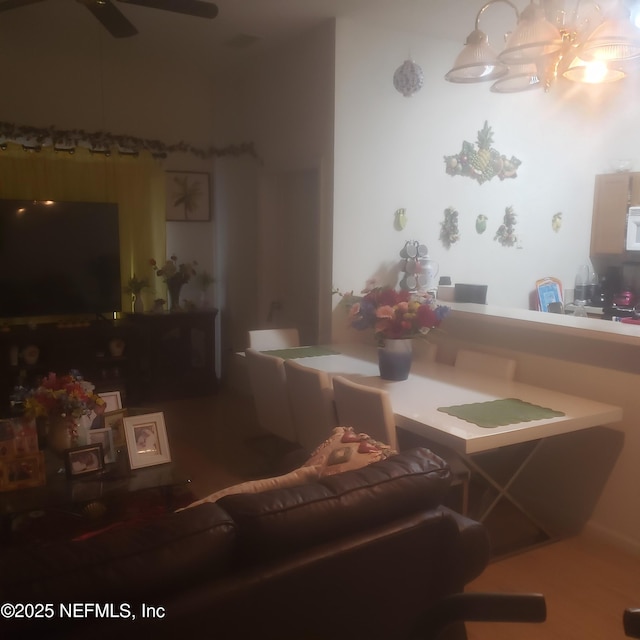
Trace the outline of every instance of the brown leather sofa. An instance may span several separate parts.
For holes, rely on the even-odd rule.
[[[4,638],[35,637],[134,639],[157,637],[282,640],[400,639],[429,636],[433,612],[446,611],[446,603],[483,571],[491,555],[484,527],[441,506],[451,475],[446,463],[426,449],[414,449],[373,464],[295,487],[254,494],[233,495],[148,522],[117,528],[81,542],[61,542],[36,548],[13,547],[0,553],[0,636]]]

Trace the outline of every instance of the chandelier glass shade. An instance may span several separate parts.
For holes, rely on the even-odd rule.
[[[595,28],[588,38],[582,45],[580,49],[580,57],[585,60],[601,60],[607,62],[626,61],[640,58],[640,44],[639,29],[631,23],[628,13],[621,2],[601,24]]]
[[[603,16],[599,5],[593,0],[533,0],[521,11],[509,0],[489,0],[478,12],[474,31],[468,37],[464,48],[445,77],[449,82],[468,83],[492,81],[491,92],[510,93],[544,87],[547,91],[558,76],[577,82],[594,84],[612,82],[624,78],[626,74],[621,68],[622,63],[640,58],[640,29],[631,22],[628,11],[621,0],[617,0],[614,10]],[[504,49],[498,53],[490,46],[487,36],[479,28],[480,18],[489,7],[498,2],[506,3],[515,11],[514,29],[506,35]]]
[[[531,2],[520,15],[515,30],[507,37],[504,50],[499,54],[499,59],[506,64],[520,64],[532,62],[549,55],[556,54],[561,51],[563,44],[563,38],[558,28],[547,20],[541,6]]]
[[[622,79],[626,76],[625,72],[620,69],[612,67],[605,62],[600,60],[588,61],[588,62],[576,57],[562,74],[564,78],[572,81],[590,84],[600,84],[612,82]]]
[[[507,65],[499,61],[497,52],[490,47],[486,34],[476,28],[467,38],[465,46],[456,59],[453,68],[444,76],[448,81],[459,83],[472,83],[493,80],[509,73]]]
[[[536,64],[531,63],[527,64],[514,65],[510,66],[507,74],[493,83],[490,88],[491,92],[502,93],[513,93],[542,88],[543,84],[538,73],[538,69]]]

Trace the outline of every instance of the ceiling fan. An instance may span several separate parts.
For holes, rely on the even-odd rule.
[[[112,36],[120,38],[133,36],[138,33],[136,28],[117,7],[111,0],[76,0],[87,8],[109,32]],[[116,0],[124,3],[169,11],[204,18],[215,18],[218,13],[217,5],[201,0]],[[44,0],[2,0],[0,4],[0,12],[17,8]]]

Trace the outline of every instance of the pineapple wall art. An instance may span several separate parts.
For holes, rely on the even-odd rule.
[[[447,174],[454,176],[458,175],[468,177],[477,180],[480,185],[496,177],[501,180],[517,177],[517,170],[522,162],[514,156],[509,158],[492,147],[493,141],[493,131],[486,120],[482,129],[478,131],[476,143],[463,141],[460,153],[449,156],[444,156]]]

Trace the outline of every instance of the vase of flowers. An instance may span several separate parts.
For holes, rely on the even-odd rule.
[[[124,292],[133,295],[133,313],[140,313],[144,312],[144,307],[141,295],[142,290],[149,287],[149,283],[147,279],[140,279],[136,277],[135,272],[124,288]]]
[[[196,284],[200,292],[200,308],[206,308],[209,306],[210,302],[207,296],[207,293],[210,286],[215,282],[215,278],[204,269],[197,274],[195,278]]]
[[[429,294],[413,293],[404,290],[398,291],[390,287],[375,287],[363,292],[365,296],[358,298],[353,297],[349,309],[349,322],[352,327],[359,330],[372,328],[378,343],[378,353],[381,378],[389,380],[406,380],[409,374],[412,361],[412,338],[426,337],[430,330],[438,327],[448,311],[448,307],[437,305],[434,298]]]
[[[62,456],[65,449],[82,444],[82,433],[90,423],[90,414],[105,405],[104,400],[94,392],[94,385],[83,379],[79,372],[73,370],[70,374],[61,376],[51,373],[42,379],[37,387],[31,389],[19,388],[14,391],[13,400],[20,403],[24,410],[24,415],[42,423],[45,428],[40,432],[46,437],[46,447]]]
[[[169,298],[169,311],[178,311],[180,308],[180,293],[182,286],[188,282],[196,273],[197,262],[183,263],[178,263],[177,256],[173,255],[159,269],[155,260],[151,258],[150,263],[157,275],[163,278],[167,286]]]

